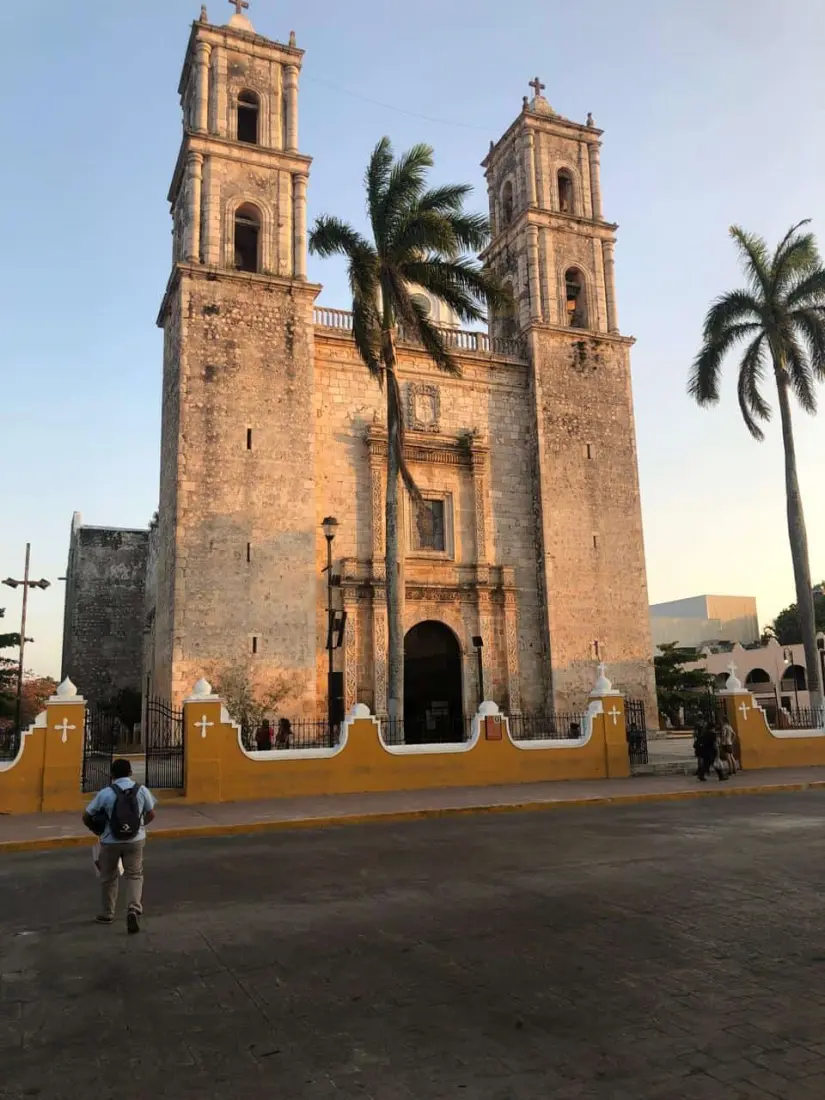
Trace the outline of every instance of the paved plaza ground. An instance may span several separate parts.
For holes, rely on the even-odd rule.
[[[611,1100],[769,1097],[808,1100],[825,1097],[825,952],[822,911],[825,892],[825,791],[390,823],[198,840],[169,840],[148,846],[145,931],[138,937],[93,924],[95,882],[88,848],[3,855],[0,859],[0,1097],[236,1100],[240,1098],[374,1098],[378,1100],[585,1098]]]

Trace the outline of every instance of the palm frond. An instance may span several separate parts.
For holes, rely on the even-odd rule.
[[[424,253],[433,252],[451,256],[460,251],[460,246],[449,220],[438,212],[413,209],[405,219],[396,226],[388,258],[394,263],[401,264]]]
[[[432,147],[422,143],[414,146],[397,158],[390,172],[381,210],[381,237],[376,231],[376,243],[381,252],[392,242],[397,224],[401,221],[405,212],[419,200],[424,190],[427,169],[431,168],[434,162]]]
[[[706,316],[703,327],[703,340],[707,343],[717,341],[730,326],[743,323],[755,323],[761,321],[762,302],[749,291],[737,290],[722,295],[713,302]]]
[[[764,344],[766,338],[764,332],[760,332],[747,348],[740,364],[738,380],[738,399],[743,418],[750,433],[754,438],[760,441],[764,438],[764,434],[757,420],[768,421],[771,416],[771,408],[763,397],[759,387],[764,378],[765,362]]]
[[[800,404],[805,411],[812,415],[816,413],[817,404],[813,373],[805,351],[794,336],[788,336],[784,341],[785,366],[791,386]]]
[[[801,277],[789,290],[785,299],[785,306],[790,309],[816,307],[825,308],[825,268],[821,267]]]
[[[374,299],[353,295],[353,337],[360,356],[372,376],[381,386],[383,385],[384,369],[381,357],[381,321]]]
[[[349,225],[336,217],[321,215],[316,220],[315,224],[308,237],[309,250],[312,254],[327,257],[337,254],[343,255],[348,258],[357,252],[374,251],[368,241]]]
[[[795,310],[790,315],[791,320],[804,340],[806,345],[810,364],[814,377],[819,381],[825,380],[825,307],[817,309],[812,308]],[[825,272],[821,273],[825,278]]]
[[[371,155],[365,176],[365,187],[367,195],[367,212],[370,219],[374,237],[377,243],[379,236],[380,221],[385,204],[386,192],[393,163],[393,148],[389,137],[384,136],[377,144]]]
[[[809,218],[791,227],[775,251],[771,267],[772,282],[777,292],[781,293],[788,280],[794,276],[807,274],[821,266],[815,237],[812,232],[800,233],[801,228],[811,223]]]
[[[461,185],[448,185],[427,190],[421,197],[417,205],[419,211],[431,211],[437,213],[453,213],[458,214],[462,213],[464,200],[472,193],[473,189],[470,185],[463,184]]]
[[[706,340],[693,362],[689,375],[688,392],[700,406],[715,404],[719,399],[719,383],[722,362],[727,352],[739,341],[756,333],[760,327],[755,321],[737,324],[730,324]]]
[[[742,227],[734,225],[730,229],[730,235],[735,242],[740,254],[741,265],[750,286],[754,292],[761,292],[766,299],[770,299],[771,275],[771,260],[766,242],[762,237],[745,231]]]
[[[442,299],[455,309],[460,319],[469,323],[485,319],[485,314],[479,303],[485,303],[491,310],[501,310],[511,304],[511,300],[498,277],[490,269],[482,267],[468,257],[448,260],[435,256],[427,256],[403,266],[403,274],[408,280],[421,286]],[[472,309],[467,301],[468,297],[476,302]]]

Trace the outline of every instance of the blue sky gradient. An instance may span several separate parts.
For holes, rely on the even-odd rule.
[[[480,159],[513,120],[537,72],[556,111],[582,122],[590,109],[605,132],[601,174],[605,215],[620,223],[616,262],[621,330],[637,337],[633,366],[650,594],[655,601],[708,592],[757,595],[762,622],[794,598],[785,522],[783,465],[778,422],[761,445],[752,442],[739,418],[731,369],[718,410],[697,410],[685,396],[685,379],[709,299],[740,282],[727,226],[736,221],[775,240],[794,221],[810,216],[825,245],[823,209],[825,74],[821,61],[825,9],[820,0],[697,0],[686,6],[657,0],[594,0],[576,7],[554,0],[486,0],[348,1],[253,0],[250,15],[259,33],[285,41],[292,28],[306,54],[300,97],[300,149],[315,158],[309,189],[309,218],[326,211],[363,223],[361,179],[369,151],[387,133],[399,149],[426,140],[436,149],[435,181],[470,181],[477,208],[487,210]],[[181,136],[176,90],[190,24],[200,11],[194,0],[122,0],[90,6],[33,0],[0,9],[0,94],[7,107],[0,208],[4,261],[0,267],[0,418],[5,466],[0,524],[0,577],[21,574],[25,541],[33,542],[32,569],[55,583],[31,598],[29,666],[40,673],[59,673],[64,575],[72,511],[95,525],[145,526],[157,504],[162,334],[153,325],[171,262],[171,224],[165,199]],[[797,413],[797,440],[814,579],[825,578],[824,423]],[[348,307],[342,266],[310,260],[310,277],[324,284],[323,304]],[[10,629],[19,618],[19,594],[0,588]],[[225,22],[233,10],[224,0],[210,0],[210,21]]]

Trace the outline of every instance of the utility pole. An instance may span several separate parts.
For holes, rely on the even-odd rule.
[[[12,588],[23,587],[21,625],[20,634],[15,726],[16,730],[20,731],[22,699],[22,690],[24,670],[24,654],[26,638],[27,601],[29,587],[44,590],[50,586],[50,582],[42,578],[38,581],[29,581],[30,561],[30,543],[26,543],[24,574],[23,581],[7,577],[2,583]]]

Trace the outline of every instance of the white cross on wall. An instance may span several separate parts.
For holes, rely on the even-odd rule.
[[[618,717],[621,713],[614,703],[612,710],[608,711],[608,715],[612,717],[613,721],[613,725],[616,726]]]
[[[742,714],[743,720],[747,720],[747,715],[750,709],[747,705],[744,699],[738,709]]]
[[[68,721],[64,716],[63,722],[52,728],[62,733],[61,742],[66,743],[68,738],[67,735],[69,730],[75,730],[76,726],[68,723]]]
[[[201,729],[201,736],[205,739],[207,735],[207,729],[215,724],[214,723],[207,721],[205,713],[201,718],[202,719],[194,724]]]

